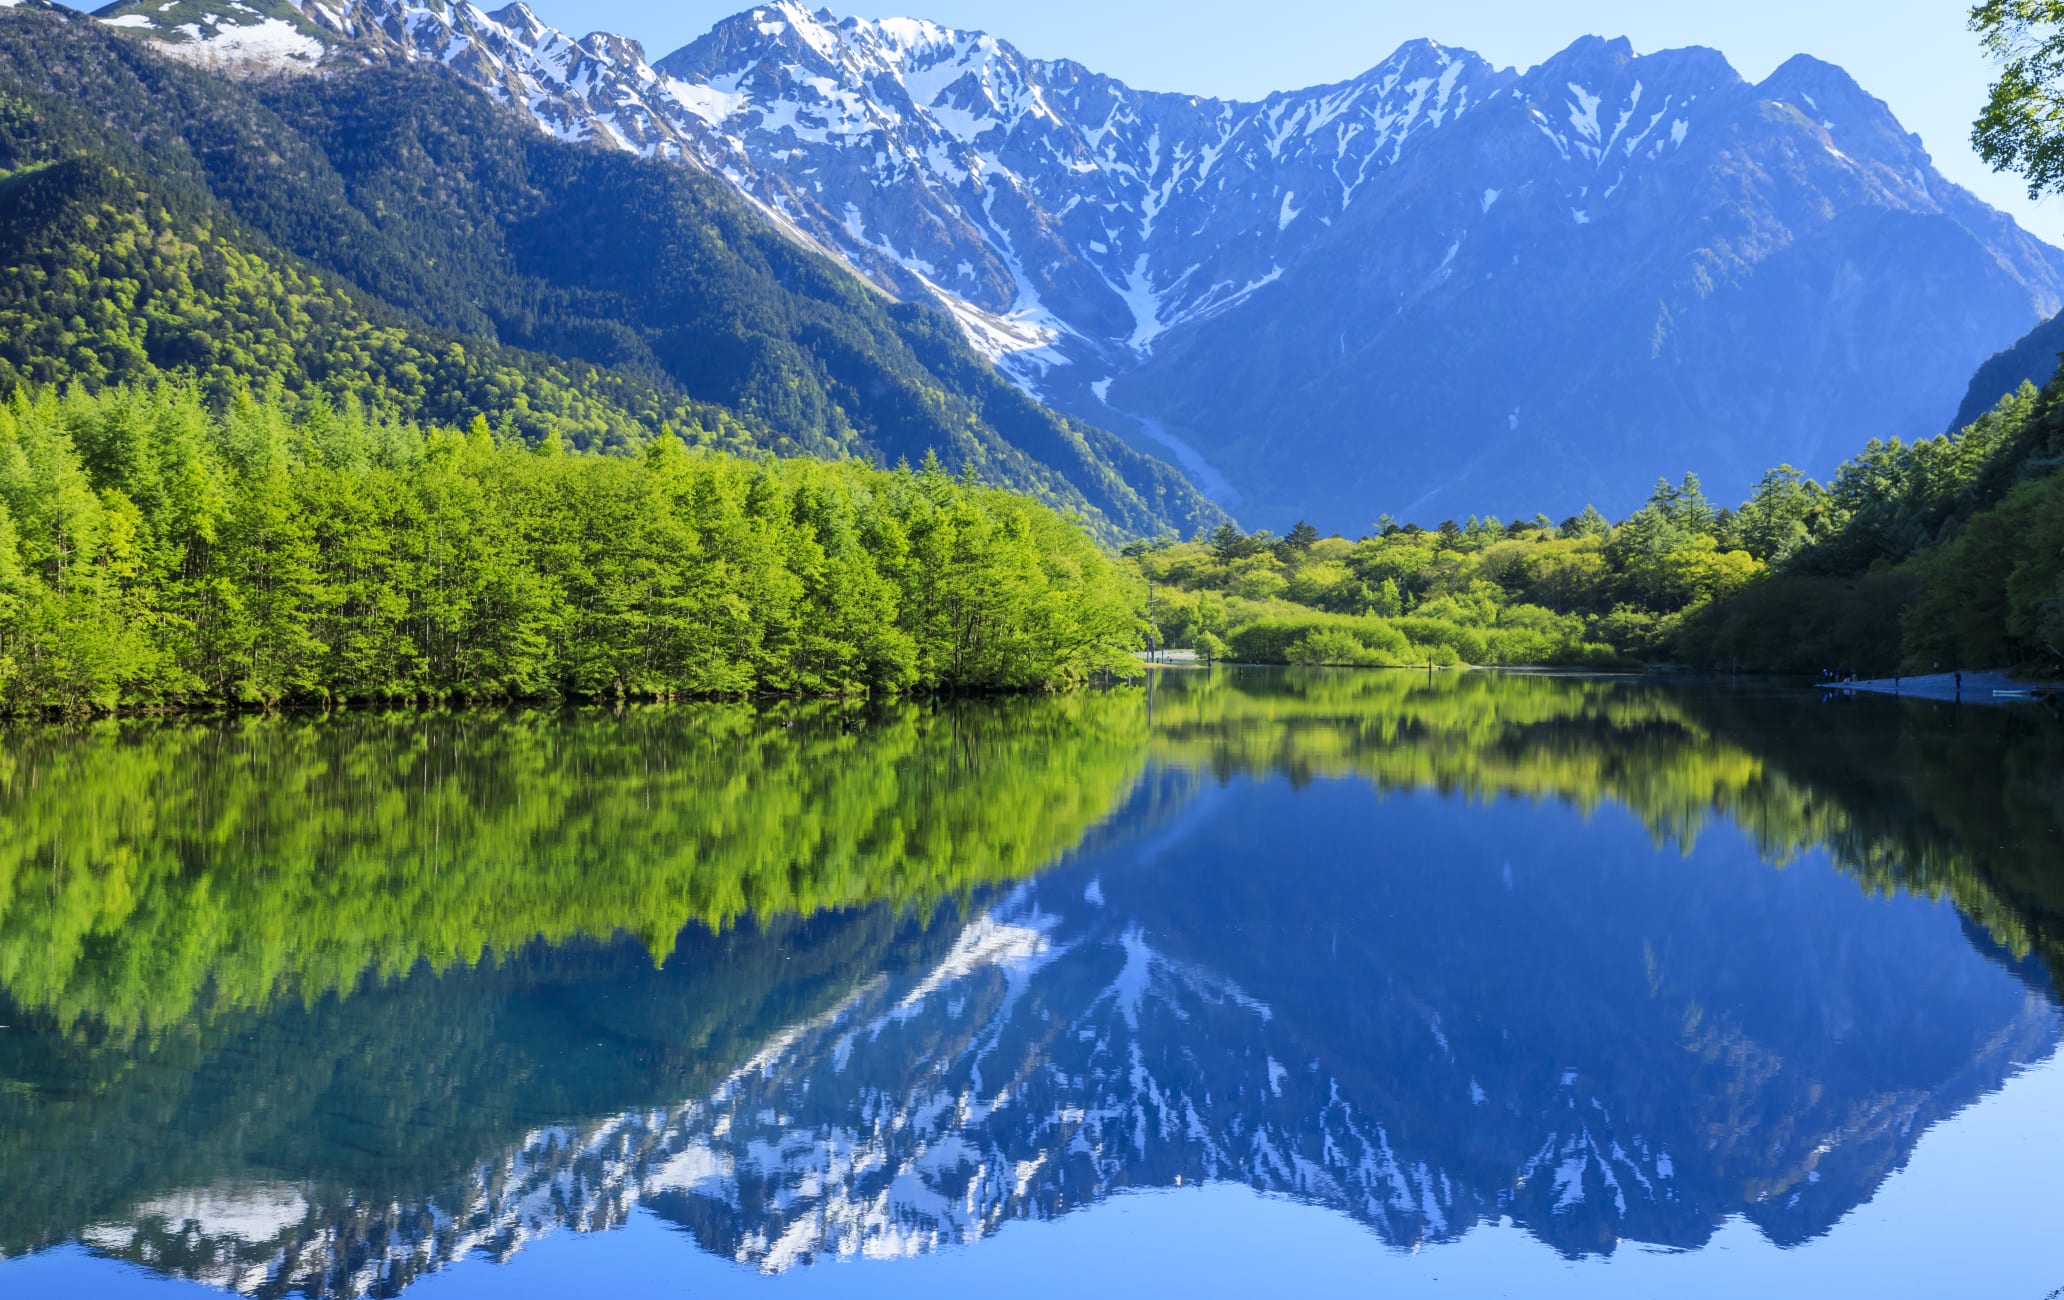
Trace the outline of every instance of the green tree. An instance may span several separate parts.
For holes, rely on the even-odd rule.
[[[1582,513],[1565,520],[1557,529],[1563,537],[1579,539],[1603,537],[1609,535],[1612,530],[1611,524],[1595,506],[1587,505]]]
[[[1735,514],[1730,529],[1731,539],[1756,558],[1772,564],[1781,564],[1812,541],[1812,522],[1822,507],[1825,492],[1791,465],[1784,465],[1765,474],[1748,501]]]
[[[1210,535],[1210,544],[1221,563],[1229,563],[1243,554],[1244,536],[1237,527],[1229,522],[1218,526]]]
[[[1372,594],[1370,600],[1370,611],[1380,617],[1395,618],[1404,612],[1403,600],[1398,584],[1394,578],[1386,577]]]
[[[1285,554],[1308,554],[1321,537],[1317,528],[1306,521],[1300,520],[1279,543],[1279,551]]]
[[[1980,155],[1997,170],[2017,172],[2027,181],[2031,199],[2059,189],[2064,182],[2064,0],[1986,0],[1971,7],[1969,25],[1999,67],[1999,78],[1992,87],[1987,105],[1973,127],[1972,142]]]
[[[1705,495],[1698,474],[1687,473],[1680,484],[1674,485],[1660,479],[1647,505],[1677,529],[1689,534],[1708,534],[1713,531],[1718,513]]]
[[[184,388],[110,388],[98,394],[23,392],[0,411],[0,501],[11,530],[0,649],[11,660],[0,709],[86,709],[189,702],[484,699],[1039,689],[1071,685],[1123,661],[1131,647],[1137,594],[1079,523],[1008,490],[961,482],[941,470],[883,472],[856,462],[752,461],[656,438],[637,456],[564,451],[541,456],[477,418],[465,434],[390,423],[350,404],[296,409],[274,395],[244,395],[213,416]]]

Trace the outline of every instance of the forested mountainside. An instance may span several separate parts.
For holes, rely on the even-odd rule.
[[[2031,384],[2039,389],[2047,386],[2059,369],[2060,356],[2064,356],[2064,314],[2044,321],[2012,345],[1987,360],[1974,376],[1952,428],[1959,431],[1979,419],[2005,396],[2014,392],[2023,384]]]
[[[1969,670],[2011,665],[2036,676],[2064,677],[2064,385],[2054,380],[2040,392],[2026,384],[1965,431],[1915,443],[1874,441],[1827,486],[1798,495],[1799,545],[1768,577],[1694,614],[1683,627],[1677,652],[1692,663],[1807,672],[1823,666],[1869,674]]]
[[[554,31],[520,4],[491,13],[441,0],[268,0],[260,6],[126,0],[104,14],[193,61],[270,69],[374,61],[439,63],[531,116],[547,133],[700,164],[885,288],[946,303],[979,346],[1031,391],[1079,415],[1126,425],[1143,445],[1170,448],[1251,526],[1285,527],[1300,515],[1343,530],[1395,515],[1635,509],[1656,477],[1693,465],[1730,497],[1781,461],[1823,478],[1870,437],[1927,437],[1945,427],[1977,365],[2064,305],[2064,256],[1939,176],[1918,140],[1840,69],[1803,57],[1753,86],[1710,49],[1635,56],[1627,43],[1588,38],[1524,75],[1431,42],[1413,42],[1354,81],[1237,103],[1139,91],[1069,61],[1031,59],[997,38],[917,21],[840,19],[785,0],[739,13],[687,48],[651,62],[635,41]]]
[[[1223,517],[1174,470],[1033,402],[984,364],[934,308],[894,303],[776,229],[721,183],[696,170],[554,140],[442,70],[359,66],[317,80],[233,79],[183,65],[112,26],[35,3],[0,12],[0,181],[16,193],[6,217],[4,381],[110,381],[191,372],[219,398],[238,386],[277,384],[289,397],[353,398],[404,417],[462,426],[478,414],[536,440],[555,430],[574,446],[626,446],[672,426],[689,440],[737,448],[941,462],[1082,513],[1105,536],[1208,525]]]

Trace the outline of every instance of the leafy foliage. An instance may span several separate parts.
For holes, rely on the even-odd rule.
[[[143,721],[15,730],[0,754],[0,819],[13,828],[1,857],[0,986],[68,1024],[82,1017],[126,1029],[163,1028],[203,1007],[215,1014],[355,988],[362,978],[480,963],[536,941],[635,934],[662,960],[687,924],[710,928],[879,903],[930,905],[1043,868],[1111,812],[1142,770],[1143,709],[1137,693],[1086,693],[1014,704],[793,705],[765,712],[741,705],[642,707],[625,712],[385,713],[323,719],[181,723]]]
[[[1495,519],[1444,523],[1434,530],[1386,521],[1380,532],[1357,541],[1320,537],[1306,524],[1281,540],[1224,527],[1196,543],[1132,547],[1130,552],[1155,590],[1154,629],[1166,644],[1202,646],[1209,635],[1244,662],[1342,666],[1515,665],[1610,665],[1660,653],[1669,632],[1689,614],[1735,593],[1764,570],[1768,557],[1793,544],[1778,498],[1799,485],[1796,473],[1782,470],[1740,514],[1717,511],[1707,502],[1695,476],[1659,485],[1651,504],[1615,528],[1593,509],[1556,527],[1543,518],[1508,526]]]
[[[1152,588],[1151,631],[1166,646],[1216,646],[1244,662],[1334,666],[1587,665],[1666,660],[1708,667],[1807,673],[1829,670],[1870,674],[2003,666],[2055,671],[2064,658],[2064,524],[2064,385],[2040,391],[2027,384],[1959,433],[1915,442],[1873,442],[1823,486],[1788,465],[1770,471],[1738,509],[1717,508],[1694,476],[1658,485],[1647,506],[1615,526],[1593,509],[1561,522],[1448,521],[1433,530],[1384,520],[1379,532],[1355,542],[1297,531],[1283,540],[1226,526],[1191,543],[1140,543],[1126,549]]]
[[[18,391],[0,422],[0,710],[105,710],[125,707],[330,700],[423,700],[1036,689],[1070,684],[1121,661],[1133,635],[1132,598],[1118,570],[1076,524],[1018,494],[952,479],[936,466],[885,472],[853,461],[755,460],[691,450],[667,434],[633,457],[569,453],[555,437],[534,450],[476,423],[465,435],[315,403],[300,416],[246,396],[217,418],[191,386]]]
[[[77,157],[27,167],[0,182],[0,394],[28,384],[68,383],[97,388],[174,374],[192,378],[217,405],[247,391],[254,380],[281,402],[354,401],[407,418],[461,424],[488,413],[507,430],[534,442],[555,436],[576,447],[622,449],[640,444],[660,427],[674,427],[695,441],[744,449],[766,441],[764,428],[648,380],[413,328],[363,304],[338,283],[274,255],[171,196],[152,195],[101,162]]]
[[[2055,617],[2064,604],[2064,476],[2064,390],[2054,383],[2042,392],[2027,384],[1974,424],[1954,435],[1909,444],[1876,442],[1842,468],[1826,489],[1807,482],[1772,494],[1774,508],[1795,540],[1772,574],[1688,620],[1675,644],[1690,661],[1792,671],[1829,668],[1873,674],[1998,667],[2054,672],[2064,657]]]
[[[1970,9],[1970,27],[2000,66],[1999,80],[1992,86],[1988,104],[1973,129],[1972,143],[1982,157],[1998,170],[2019,172],[2027,179],[2031,199],[2064,187],[2064,134],[2056,125],[2064,111],[2064,4],[2054,0],[1984,0]]]

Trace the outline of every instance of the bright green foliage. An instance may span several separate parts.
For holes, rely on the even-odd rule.
[[[1204,647],[1207,634],[1243,662],[1341,666],[1604,665],[1664,654],[1669,633],[1689,614],[1735,595],[1765,570],[1764,556],[1746,550],[1732,520],[1708,504],[1694,475],[1679,485],[1661,484],[1652,504],[1615,529],[1594,508],[1556,528],[1541,520],[1504,526],[1496,518],[1444,523],[1436,532],[1387,522],[1381,533],[1355,542],[1313,537],[1308,526],[1281,541],[1221,526],[1206,542],[1135,547],[1129,553],[1158,591],[1154,618],[1167,645]]]
[[[2056,636],[2057,583],[2064,566],[2064,482],[2055,471],[2064,461],[2064,393],[2055,383],[2041,393],[2027,385],[1959,434],[1910,444],[1873,442],[1823,489],[1788,470],[1775,471],[1730,523],[1739,539],[1777,564],[1769,579],[1737,584],[1735,575],[1719,574],[1719,598],[1683,624],[1674,641],[1678,655],[1695,663],[1810,672],[1823,669],[1870,674],[2007,667],[2054,673],[2064,661],[2064,639]]]
[[[2064,4],[2056,0],[1987,0],[1971,7],[1970,26],[2000,67],[1999,80],[1992,86],[1989,102],[1973,128],[1972,141],[1981,156],[1997,170],[2018,172],[2027,179],[2031,199],[2064,187]]]
[[[533,940],[637,934],[663,959],[682,928],[877,903],[931,904],[1037,871],[1075,844],[1129,792],[1146,762],[1140,693],[1082,693],[996,705],[784,706],[766,714],[741,705],[639,707],[626,712],[398,713],[202,724],[131,722],[15,730],[0,756],[0,974],[0,988],[69,1022],[84,1015],[124,1028],[164,1027],[204,1004],[217,1011],[353,989],[367,973],[399,978],[422,961],[440,969],[512,952]]]
[[[19,392],[0,417],[0,712],[332,700],[421,700],[1041,689],[1069,685],[1123,661],[1134,634],[1134,596],[1123,575],[1077,524],[1022,496],[953,479],[936,469],[885,471],[854,462],[752,460],[688,448],[668,434],[637,456],[578,454],[496,438],[482,419],[463,435],[316,405],[304,418],[247,396],[214,417],[192,387],[140,387],[85,393]]]
[[[1379,534],[1362,539],[1277,539],[1224,526],[1198,542],[1138,544],[1126,552],[1155,588],[1155,632],[1166,645],[1204,647],[1207,634],[1244,662],[1339,666],[1592,665],[1665,660],[1718,668],[1869,674],[2005,666],[2064,672],[2064,475],[2064,386],[2040,392],[2026,385],[1958,434],[1912,443],[1872,443],[1823,486],[1788,465],[1769,472],[1736,511],[1714,508],[1695,475],[1660,484],[1646,506],[1615,526],[1591,508],[1561,524],[1447,521],[1433,531],[1387,521]]]
[[[1826,507],[1826,491],[1787,464],[1765,474],[1750,500],[1735,513],[1732,526],[1735,538],[1744,549],[1777,565],[1790,559],[1811,542],[1813,526]]]
[[[709,404],[690,402],[650,381],[377,320],[377,313],[335,283],[261,250],[228,228],[93,161],[70,158],[0,180],[0,396],[26,383],[118,384],[175,373],[193,377],[218,401],[245,390],[253,379],[279,384],[279,400],[365,403],[412,418],[460,422],[489,409],[527,439],[556,436],[583,447],[624,447],[641,442],[664,421],[718,445],[741,447],[770,441],[764,429]]]

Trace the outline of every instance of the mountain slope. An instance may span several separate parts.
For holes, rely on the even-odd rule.
[[[117,169],[89,157],[36,162],[13,171],[7,100],[0,101],[0,394],[30,383],[116,384],[172,373],[193,378],[215,400],[274,383],[292,400],[358,401],[391,414],[459,427],[482,415],[529,439],[557,435],[574,447],[624,449],[668,423],[694,442],[744,451],[764,443],[768,429],[644,379],[411,326],[171,196],[148,191]]]
[[[1873,437],[1935,434],[1979,360],[2057,298],[2063,260],[1933,174],[1923,151],[1837,68],[1797,59],[1760,86],[1745,86],[1716,55],[1690,50],[1635,60],[1625,44],[1577,46],[1396,169],[1387,193],[1356,206],[1321,245],[1254,301],[1168,341],[1137,375],[1119,379],[1112,400],[1161,415],[1279,512],[1302,500],[1336,518],[1361,501],[1403,514],[1558,511],[1590,500],[1621,507],[1658,474],[1690,467],[1733,494],[1782,461],[1825,475],[1847,448]],[[1298,442],[1256,435],[1272,412],[1293,412]],[[1296,467],[1308,448],[1325,448],[1330,474],[1316,485]],[[1649,114],[1659,90],[1689,110]]]
[[[112,20],[169,36],[188,59],[227,61],[266,23],[311,41],[305,61],[438,61],[558,135],[703,165],[773,216],[898,295],[944,302],[977,346],[1029,390],[1074,413],[1128,426],[1260,525],[1302,514],[1357,527],[1384,510],[1422,514],[1632,507],[1658,475],[1695,467],[1731,493],[1780,460],[1820,474],[1869,437],[1937,432],[1978,363],[2064,304],[2064,257],[1944,180],[1890,112],[1837,69],[1803,57],[1752,87],[1712,50],[1634,56],[1628,44],[1588,38],[1525,75],[1428,42],[1412,42],[1363,77],[1244,104],[1140,92],[1071,62],[1032,60],[996,38],[916,21],[838,19],[785,0],[736,15],[687,48],[651,63],[635,43],[600,34],[573,40],[518,5],[492,13],[435,0],[274,0],[263,10],[216,7],[212,23],[134,0],[107,11]]]
[[[268,78],[235,81],[178,66],[100,24],[22,8],[0,20],[0,86],[29,106],[25,156],[102,158],[147,189],[182,193],[219,228],[249,231],[248,243],[305,259],[395,316],[470,339],[564,357],[724,410],[764,448],[917,460],[929,454],[1082,512],[1110,536],[1205,525],[1220,517],[1172,470],[1126,448],[1109,434],[1054,416],[985,368],[935,311],[888,302],[832,263],[773,230],[724,186],[695,171],[550,140],[454,77],[434,69],[340,67],[320,81]],[[637,213],[643,226],[627,238],[622,214]]]
[[[1963,403],[1950,427],[1952,431],[1965,429],[1986,414],[2005,396],[2014,392],[2025,382],[2044,389],[2058,373],[2060,356],[2064,356],[2064,314],[2043,322],[2011,346],[1997,353],[1980,366],[1971,382]]]

